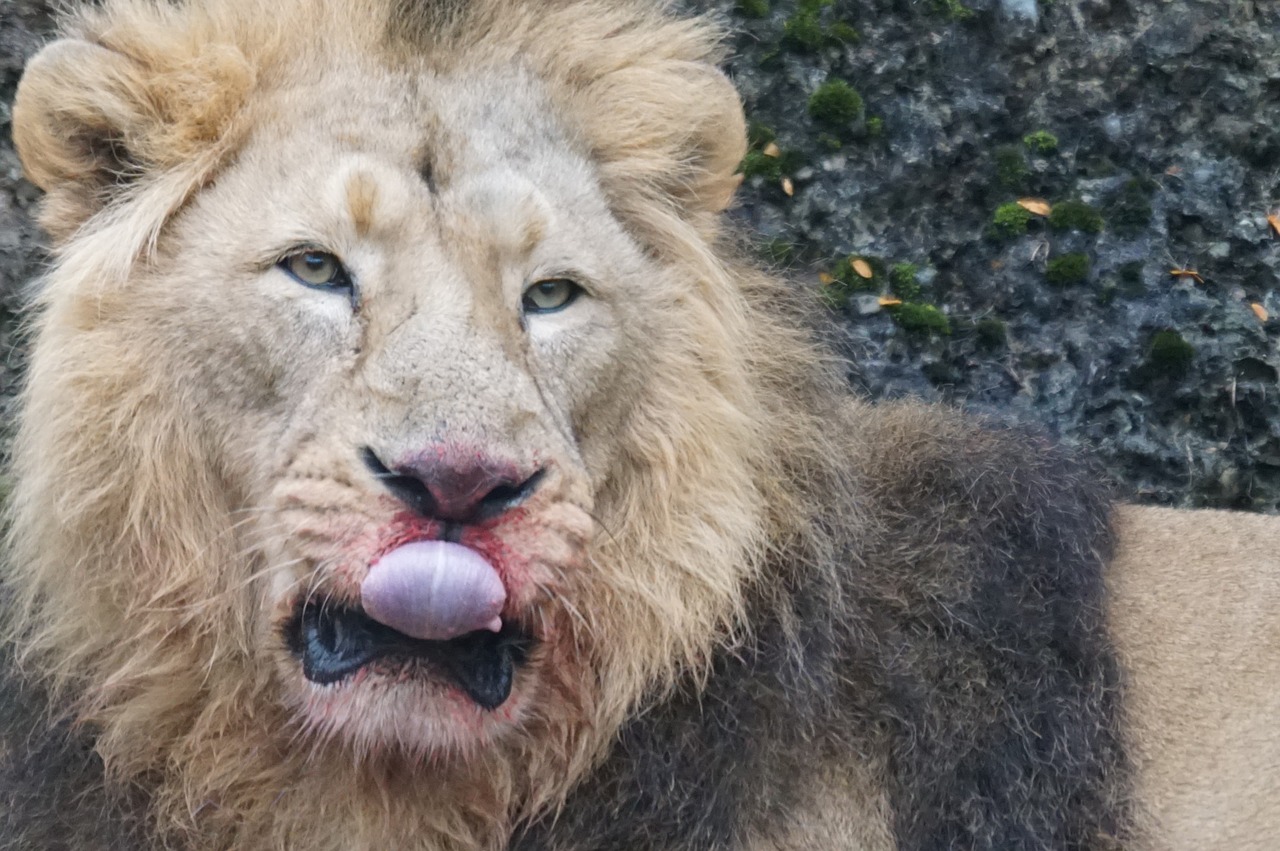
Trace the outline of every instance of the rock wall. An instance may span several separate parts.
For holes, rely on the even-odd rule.
[[[737,215],[763,254],[834,311],[853,383],[874,396],[918,395],[1042,425],[1098,454],[1133,499],[1173,504],[1280,510],[1280,217],[1280,136],[1280,4],[1246,0],[713,0],[735,31],[728,70],[742,91],[753,127]],[[0,340],[5,353],[0,394],[10,394],[22,359],[12,320],[22,284],[40,268],[39,240],[28,216],[37,193],[24,181],[7,140],[0,148]],[[0,130],[21,68],[51,22],[44,0],[0,0]]]

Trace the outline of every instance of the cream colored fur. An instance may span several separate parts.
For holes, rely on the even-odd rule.
[[[1120,548],[1109,576],[1110,620],[1128,682],[1128,735],[1137,770],[1138,798],[1154,833],[1151,850],[1225,848],[1258,851],[1275,847],[1280,828],[1280,632],[1280,519],[1215,511],[1182,512],[1165,509],[1126,507],[1116,517]]]
[[[1118,509],[1115,526],[1121,545],[1109,573],[1109,619],[1124,671],[1126,694],[1126,735],[1135,765],[1140,840],[1132,851],[1200,851],[1204,849],[1270,851],[1280,836],[1280,648],[1280,519],[1219,511],[1187,511],[1127,506]],[[878,791],[881,782],[874,771],[862,766],[853,771],[828,768],[815,772],[823,786],[814,793],[812,810],[798,814],[785,840],[761,842],[759,851],[800,851],[815,848],[841,848],[850,851],[892,851],[894,846]]]
[[[619,726],[739,629],[745,596],[769,555],[788,549],[821,555],[826,542],[803,499],[784,484],[805,469],[840,469],[857,434],[829,427],[837,386],[808,337],[771,308],[783,285],[737,265],[723,247],[720,221],[744,147],[741,107],[722,74],[714,26],[666,18],[643,2],[474,0],[419,21],[388,1],[219,0],[182,4],[110,0],[69,20],[66,37],[32,61],[15,106],[14,135],[30,177],[48,192],[43,221],[56,239],[55,264],[42,286],[15,460],[10,539],[20,655],[93,730],[112,782],[154,787],[156,824],[172,840],[215,849],[500,848],[517,820],[553,808],[606,750]],[[1114,583],[1116,630],[1135,685],[1133,729],[1150,816],[1176,837],[1239,830],[1231,847],[1260,847],[1279,830],[1274,732],[1276,653],[1276,520],[1125,511]],[[361,445],[395,455],[478,446],[552,471],[524,518],[498,530],[499,541],[523,554],[517,600],[547,640],[504,711],[487,716],[439,688],[411,684],[320,688],[303,681],[278,632],[300,593],[349,597],[398,508],[358,460]],[[889,837],[873,772],[836,765],[814,796],[816,823],[797,822],[795,848],[838,841],[879,849]],[[301,287],[274,264],[303,244],[335,252],[357,273],[360,300]],[[520,292],[531,280],[575,276],[589,293],[564,313],[519,319]],[[1218,603],[1224,586],[1238,590],[1244,610]],[[1217,680],[1234,664],[1254,679]],[[867,819],[848,817],[844,787]]]

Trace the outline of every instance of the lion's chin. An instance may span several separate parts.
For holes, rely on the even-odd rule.
[[[314,601],[299,605],[283,627],[283,636],[303,681],[302,722],[323,738],[344,740],[365,752],[380,753],[393,749],[416,757],[473,751],[522,718],[521,682],[531,676],[529,656],[537,641],[515,620],[506,620],[499,632],[479,630],[448,640],[424,640],[405,635],[368,617],[358,606]]]

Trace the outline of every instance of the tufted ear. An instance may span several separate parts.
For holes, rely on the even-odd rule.
[[[128,182],[141,168],[135,153],[155,118],[149,111],[142,69],[124,55],[78,39],[65,39],[50,44],[29,62],[18,89],[13,112],[13,139],[28,178],[48,193],[48,205],[56,207],[56,230],[70,232],[104,204],[112,188]]]
[[[728,206],[741,179],[735,172],[746,151],[745,120],[739,94],[724,74],[707,62],[669,59],[658,62],[641,61],[606,75],[588,90],[591,114],[602,117],[595,120],[595,150],[605,172],[630,185],[630,192],[656,189],[695,213],[718,213]]]
[[[76,38],[64,38],[45,47],[29,63],[20,82],[13,109],[13,139],[28,178],[47,193],[41,221],[56,241],[62,241],[136,179],[158,170],[198,162],[224,132],[228,119],[253,77],[240,55],[214,49],[203,56],[188,57],[184,67],[165,67],[164,61],[142,62],[116,50]]]

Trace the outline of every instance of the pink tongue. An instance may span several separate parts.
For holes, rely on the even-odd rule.
[[[369,617],[400,632],[420,639],[446,640],[477,630],[499,631],[501,627],[500,613],[506,597],[505,589],[494,567],[476,552],[464,546],[444,541],[420,541],[401,546],[387,553],[372,566],[361,587],[362,606]]]

